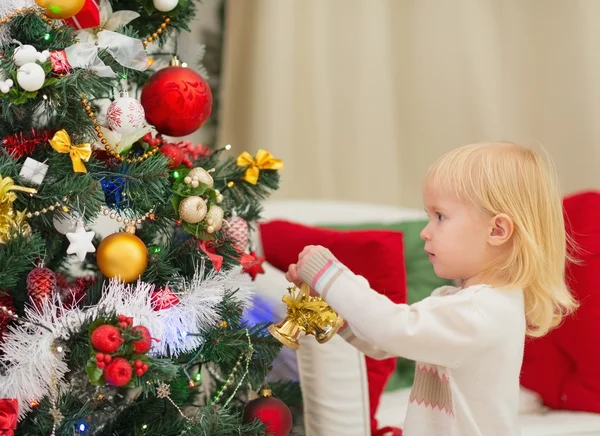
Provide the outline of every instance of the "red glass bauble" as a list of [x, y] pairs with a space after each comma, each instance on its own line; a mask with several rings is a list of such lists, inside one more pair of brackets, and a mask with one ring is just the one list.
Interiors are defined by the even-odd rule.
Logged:
[[195, 132], [209, 117], [212, 109], [213, 99], [209, 85], [198, 73], [191, 69], [178, 66], [170, 66], [155, 73], [144, 85], [141, 96], [141, 103], [144, 108], [147, 122], [155, 127], [159, 133], [174, 137], [180, 137]]
[[260, 398], [250, 401], [246, 406], [244, 410], [243, 423], [250, 423], [257, 419], [261, 421], [266, 426], [266, 434], [270, 436], [288, 436], [292, 428], [293, 421], [291, 411], [284, 402], [276, 398], [272, 397], [269, 389], [263, 389]]

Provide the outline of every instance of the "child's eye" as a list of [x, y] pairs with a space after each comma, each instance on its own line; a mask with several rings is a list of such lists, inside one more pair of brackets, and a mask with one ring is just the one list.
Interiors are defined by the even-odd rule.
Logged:
[[445, 215], [438, 213], [437, 212], [438, 220], [442, 221], [442, 220], [446, 219]]

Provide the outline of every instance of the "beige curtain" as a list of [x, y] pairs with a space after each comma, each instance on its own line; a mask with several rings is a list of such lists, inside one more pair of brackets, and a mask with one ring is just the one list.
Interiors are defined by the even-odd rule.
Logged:
[[544, 146], [555, 159], [565, 193], [587, 188], [600, 188], [600, 0], [229, 0], [225, 49], [220, 144], [232, 143], [236, 152], [266, 148], [286, 163], [278, 198], [319, 198], [366, 201], [421, 207], [420, 183], [428, 166], [443, 152], [458, 145], [483, 140], [503, 139]]

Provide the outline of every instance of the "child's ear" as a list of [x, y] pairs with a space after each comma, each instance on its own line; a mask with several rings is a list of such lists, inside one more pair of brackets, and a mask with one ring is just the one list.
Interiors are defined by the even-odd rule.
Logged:
[[491, 245], [495, 246], [499, 246], [504, 244], [509, 241], [513, 234], [514, 230], [514, 224], [512, 220], [508, 215], [504, 214], [498, 214], [492, 218], [491, 222], [491, 226], [490, 233], [488, 237], [488, 241]]

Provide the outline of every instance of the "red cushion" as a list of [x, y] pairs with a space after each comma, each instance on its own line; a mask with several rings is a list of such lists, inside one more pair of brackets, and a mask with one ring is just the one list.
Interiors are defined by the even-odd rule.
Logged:
[[521, 380], [523, 386], [539, 393], [547, 406], [560, 409], [600, 412], [600, 336], [600, 191], [577, 194], [566, 198], [563, 203], [567, 230], [578, 246], [579, 250], [576, 254], [580, 264], [568, 264], [567, 269], [567, 278], [570, 288], [581, 305], [574, 315], [565, 319], [562, 325], [544, 337], [527, 341], [525, 351]]
[[[386, 296], [395, 303], [405, 303], [407, 291], [403, 243], [403, 236], [401, 232], [384, 230], [353, 230], [341, 231], [312, 227], [281, 220], [259, 224], [265, 260], [282, 271], [286, 271], [289, 265], [296, 262], [301, 251], [306, 245], [321, 245], [331, 250], [334, 255], [353, 272], [366, 278], [373, 289]], [[366, 357], [366, 363], [369, 391], [371, 426], [372, 432], [376, 433], [377, 425], [375, 415], [382, 394], [390, 376], [395, 371], [396, 359], [376, 360]]]

